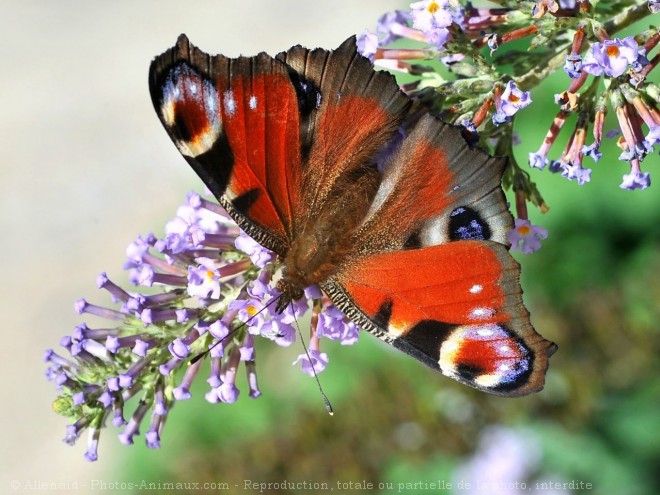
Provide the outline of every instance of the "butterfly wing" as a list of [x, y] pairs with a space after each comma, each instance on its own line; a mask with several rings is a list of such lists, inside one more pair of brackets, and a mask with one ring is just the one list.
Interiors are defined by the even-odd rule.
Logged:
[[367, 60], [357, 55], [354, 37], [333, 51], [295, 47], [273, 59], [264, 52], [254, 57], [227, 58], [221, 55], [210, 56], [191, 44], [182, 34], [174, 47], [156, 58], [150, 66], [149, 82], [153, 104], [161, 121], [182, 154], [241, 228], [263, 245], [283, 256], [313, 210], [326, 201], [338, 178], [349, 173], [388, 142], [409, 103], [390, 74], [376, 74]]
[[542, 389], [549, 357], [557, 347], [537, 334], [523, 305], [518, 263], [508, 254], [506, 234], [513, 224], [500, 184], [504, 162], [468, 147], [457, 129], [426, 115], [417, 124], [388, 164], [370, 213], [355, 236], [354, 244], [359, 247], [342, 267], [323, 287], [336, 305], [361, 327], [451, 378], [485, 392], [508, 396], [524, 395]]
[[[368, 60], [358, 55], [353, 37], [333, 51], [295, 47], [273, 58], [263, 53], [255, 57], [230, 59], [221, 55], [210, 56], [196, 48], [182, 34], [175, 47], [155, 59], [150, 68], [150, 88], [156, 112], [179, 150], [238, 224], [258, 242], [284, 256], [291, 245], [309, 225], [318, 226], [318, 211], [328, 217], [351, 208], [351, 196], [344, 193], [359, 183], [372, 203], [361, 225], [347, 230], [352, 248], [334, 274], [322, 284], [337, 306], [360, 326], [439, 371], [473, 387], [501, 395], [522, 395], [542, 388], [548, 358], [555, 346], [534, 332], [521, 299], [518, 265], [506, 251], [506, 232], [513, 226], [500, 185], [503, 163], [467, 147], [457, 130], [425, 115], [390, 156], [372, 192], [365, 176], [373, 173], [376, 160], [391, 143], [410, 106], [390, 74], [374, 71]], [[326, 222], [326, 231], [339, 224]]]

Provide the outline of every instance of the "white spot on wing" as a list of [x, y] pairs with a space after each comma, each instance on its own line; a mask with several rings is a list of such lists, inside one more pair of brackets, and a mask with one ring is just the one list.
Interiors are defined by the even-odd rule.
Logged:
[[214, 94], [208, 94], [205, 100], [208, 113], [211, 114], [215, 112], [216, 110], [216, 99]]
[[474, 284], [469, 290], [470, 293], [475, 294], [482, 292], [483, 288], [483, 286], [478, 284]]
[[253, 110], [255, 110], [257, 107], [257, 98], [255, 95], [251, 95], [249, 101], [249, 108]]
[[493, 331], [491, 329], [487, 328], [483, 328], [478, 330], [477, 329], [477, 334], [481, 336], [489, 336], [493, 335]]
[[223, 96], [223, 103], [226, 114], [230, 117], [233, 117], [236, 112], [237, 105], [233, 95], [233, 91], [227, 90]]
[[477, 307], [471, 311], [469, 316], [473, 319], [479, 320], [480, 319], [486, 319], [494, 315], [495, 311], [491, 308], [483, 307]]

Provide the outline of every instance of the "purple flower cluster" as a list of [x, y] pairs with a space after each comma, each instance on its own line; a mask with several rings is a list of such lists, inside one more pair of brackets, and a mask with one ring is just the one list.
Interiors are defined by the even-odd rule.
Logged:
[[[386, 13], [378, 20], [375, 33], [368, 30], [363, 31], [357, 38], [358, 51], [373, 62], [378, 49], [404, 37], [410, 39], [423, 42], [432, 46], [437, 50], [443, 50], [451, 37], [449, 27], [454, 23], [458, 25], [464, 25], [464, 11], [449, 0], [424, 0], [410, 3], [410, 12], [396, 11]], [[412, 49], [408, 55], [417, 55], [417, 58], [425, 58], [425, 52]], [[390, 69], [387, 64], [381, 64]]]
[[[640, 163], [653, 149], [660, 139], [660, 111], [656, 108], [657, 94], [640, 87], [652, 66], [645, 54], [660, 41], [660, 36], [656, 34], [649, 37], [644, 45], [640, 46], [632, 35], [622, 39], [610, 37], [602, 30], [597, 33], [601, 41], [592, 42], [583, 59], [579, 54], [586, 35], [581, 26], [574, 35], [572, 52], [566, 56], [565, 71], [573, 79], [568, 89], [554, 98], [561, 108], [538, 152], [529, 154], [530, 167], [542, 169], [549, 163], [547, 153], [557, 137], [568, 115], [574, 111], [578, 116], [578, 123], [560, 159], [552, 162], [550, 170], [582, 185], [591, 180], [591, 169], [582, 167], [583, 158], [587, 156], [597, 163], [602, 157], [601, 146], [607, 103], [611, 104], [615, 111], [620, 130], [615, 132], [622, 135], [618, 143], [623, 150], [618, 159], [630, 162], [630, 173], [624, 175], [620, 187], [627, 190], [644, 189], [650, 186], [650, 173], [640, 171]], [[596, 97], [600, 79], [604, 77], [620, 79], [608, 83], [605, 92]], [[585, 137], [587, 128], [592, 121], [594, 141], [587, 146]], [[585, 92], [577, 93], [585, 84], [589, 75], [595, 76]], [[650, 130], [645, 137], [642, 129], [643, 123]]]
[[[147, 413], [151, 412], [145, 438], [148, 448], [159, 448], [163, 425], [174, 403], [191, 397], [190, 387], [205, 361], [210, 362], [206, 400], [212, 403], [233, 403], [241, 394], [237, 384], [239, 367], [244, 364], [250, 398], [260, 397], [255, 364], [255, 336], [265, 337], [280, 346], [289, 346], [296, 340], [296, 322], [309, 311], [311, 301], [314, 326], [310, 343], [309, 358], [305, 352], [297, 359], [304, 373], [322, 372], [329, 357], [320, 351], [319, 338], [324, 337], [350, 345], [357, 340], [358, 329], [336, 309], [317, 287], [307, 288], [305, 298], [293, 302], [279, 315], [275, 310], [274, 303], [280, 294], [271, 284], [272, 275], [280, 268], [275, 256], [239, 230], [218, 204], [191, 193], [166, 227], [164, 240], [151, 234], [139, 238], [128, 246], [126, 268], [133, 284], [145, 288], [137, 292], [125, 291], [104, 273], [97, 277], [97, 286], [108, 292], [115, 307], [98, 306], [80, 298], [75, 305], [77, 313], [93, 315], [109, 322], [99, 328], [90, 328], [84, 322], [60, 342], [70, 355], [66, 357], [48, 349], [43, 358], [49, 365], [45, 376], [55, 383], [61, 394], [55, 402], [55, 410], [72, 419], [64, 441], [73, 445], [85, 428], [90, 431], [86, 459], [96, 461], [100, 429], [109, 417], [114, 426], [124, 428], [119, 435], [121, 443], [132, 444]], [[136, 402], [131, 418], [125, 419], [125, 408]], [[177, 370], [185, 370], [179, 380]]]

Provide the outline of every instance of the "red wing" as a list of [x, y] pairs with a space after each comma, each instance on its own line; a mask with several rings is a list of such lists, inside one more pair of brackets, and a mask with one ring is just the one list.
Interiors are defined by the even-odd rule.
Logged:
[[307, 222], [323, 205], [331, 194], [351, 179], [351, 173], [373, 163], [374, 155], [390, 141], [409, 103], [390, 74], [375, 72], [368, 60], [357, 54], [355, 39], [350, 38], [334, 51], [296, 47], [273, 58], [263, 53], [251, 58], [230, 59], [221, 55], [210, 56], [189, 43], [182, 34], [174, 47], [156, 58], [150, 67], [150, 89], [155, 108], [164, 126], [183, 155], [238, 224], [258, 242], [283, 255]]
[[508, 210], [505, 197], [501, 188], [501, 177], [506, 163], [503, 159], [491, 157], [479, 149], [470, 149], [457, 128], [443, 123], [429, 115], [425, 115], [417, 123], [386, 165], [381, 184], [368, 215], [355, 237], [355, 243], [368, 247], [369, 252], [389, 251], [409, 247], [429, 246], [464, 239], [491, 240], [508, 246], [507, 233], [513, 226], [513, 219]]
[[527, 394], [542, 389], [549, 356], [556, 347], [535, 332], [522, 302], [518, 265], [508, 253], [506, 234], [514, 225], [500, 185], [505, 162], [468, 147], [458, 130], [427, 115], [420, 119], [386, 165], [382, 180], [366, 218], [353, 237], [354, 251], [324, 287], [337, 306], [363, 328], [445, 374], [473, 387], [496, 394], [512, 396]]
[[320, 211], [329, 211], [335, 208], [336, 198], [343, 195], [346, 188], [354, 187], [357, 178], [366, 173], [374, 166], [378, 154], [392, 139], [410, 104], [409, 99], [401, 92], [392, 74], [375, 70], [369, 60], [358, 54], [355, 37], [350, 37], [333, 52], [320, 49], [309, 50], [296, 46], [276, 57], [291, 67], [306, 89], [315, 88], [308, 97], [317, 103], [317, 111], [301, 115], [301, 135], [304, 142], [305, 173], [302, 184], [302, 201], [305, 206], [301, 214], [301, 224], [314, 223]]
[[151, 64], [149, 80], [153, 103], [164, 126], [183, 155], [241, 227], [263, 244], [280, 253], [285, 250], [293, 229], [295, 211], [299, 204], [301, 172], [301, 154], [298, 95], [291, 81], [287, 66], [263, 53], [255, 57], [230, 59], [221, 55], [209, 56], [189, 43], [185, 35], [181, 35], [175, 47], [156, 58]]
[[446, 375], [472, 387], [499, 395], [516, 396], [535, 392], [542, 388], [549, 357], [557, 347], [536, 333], [529, 321], [529, 315], [523, 305], [519, 279], [519, 267], [504, 247], [494, 242], [472, 241], [458, 241], [442, 245], [373, 255], [358, 259], [344, 268], [332, 281], [325, 284], [324, 288], [336, 305], [361, 327]]

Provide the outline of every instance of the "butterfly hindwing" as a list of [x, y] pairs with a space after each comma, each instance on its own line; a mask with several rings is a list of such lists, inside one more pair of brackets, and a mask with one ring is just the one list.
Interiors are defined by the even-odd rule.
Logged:
[[513, 224], [500, 184], [505, 162], [468, 147], [457, 129], [426, 116], [419, 121], [385, 167], [383, 178], [368, 215], [353, 239], [354, 253], [334, 276], [323, 286], [335, 304], [361, 327], [446, 375], [473, 387], [496, 394], [513, 396], [527, 394], [542, 388], [549, 355], [554, 351], [554, 345], [537, 334], [529, 321], [529, 315], [522, 302], [518, 263], [508, 254], [506, 234]]
[[346, 265], [336, 277], [322, 286], [336, 305], [361, 327], [446, 375], [475, 388], [500, 395], [524, 395], [541, 389], [549, 355], [554, 350], [553, 345], [536, 333], [529, 321], [529, 316], [522, 303], [518, 265], [502, 245], [488, 241], [467, 240], [402, 251], [388, 252], [361, 257]]

